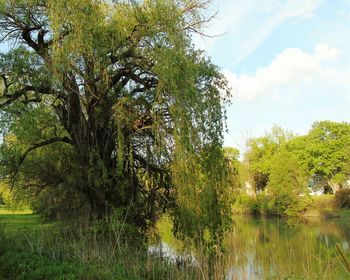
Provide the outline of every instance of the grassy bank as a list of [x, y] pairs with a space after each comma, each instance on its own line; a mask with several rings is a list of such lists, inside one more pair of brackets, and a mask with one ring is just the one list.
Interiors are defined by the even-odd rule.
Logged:
[[139, 243], [131, 237], [127, 237], [120, 229], [120, 225], [113, 225], [108, 228], [101, 223], [87, 227], [77, 226], [64, 227], [58, 224], [46, 223], [41, 220], [39, 216], [27, 212], [13, 213], [1, 208], [0, 221], [0, 279], [22, 279], [28, 280], [51, 279], [55, 280], [72, 279], [107, 279], [196, 279], [196, 271], [189, 267], [178, 268], [175, 264], [161, 258], [149, 255], [146, 247]]
[[0, 206], [0, 227], [2, 231], [8, 234], [12, 233], [16, 233], [26, 231], [35, 231], [42, 230], [46, 228], [54, 228], [55, 224], [51, 222], [45, 222], [41, 219], [39, 215], [33, 214], [31, 210], [27, 209], [24, 210], [14, 211], [8, 209], [4, 206]]
[[312, 198], [312, 203], [304, 214], [304, 216], [309, 217], [313, 217], [313, 216], [317, 217], [326, 218], [350, 218], [350, 209], [347, 207], [343, 208], [338, 206], [334, 195], [323, 195], [321, 196], [317, 196]]
[[287, 195], [279, 197], [273, 197], [262, 194], [257, 196], [250, 196], [243, 194], [238, 196], [232, 208], [233, 214], [256, 214], [263, 215], [292, 216], [319, 218], [346, 218], [350, 217], [350, 207], [339, 207], [336, 197], [333, 195], [311, 196], [295, 197], [291, 197]]

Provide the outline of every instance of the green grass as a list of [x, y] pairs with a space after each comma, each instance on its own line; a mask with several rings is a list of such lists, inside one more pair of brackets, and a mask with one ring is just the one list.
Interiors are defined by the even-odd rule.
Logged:
[[133, 242], [128, 233], [120, 234], [120, 225], [95, 223], [88, 227], [82, 227], [43, 222], [39, 215], [32, 214], [29, 210], [12, 212], [2, 207], [0, 211], [0, 279], [35, 280], [47, 279], [58, 280], [68, 279], [87, 280], [97, 280], [101, 279], [112, 280], [118, 279], [129, 280], [154, 279], [195, 279], [192, 269], [180, 269], [165, 260], [148, 255], [147, 248], [137, 242]]
[[309, 217], [334, 218], [338, 218], [345, 219], [350, 217], [350, 209], [342, 208], [338, 208], [335, 203], [335, 199], [334, 195], [329, 194], [327, 195], [316, 196], [312, 198], [313, 203], [310, 206], [304, 216]]
[[0, 205], [0, 215], [11, 215], [16, 214], [20, 215], [27, 214], [32, 214], [33, 212], [29, 209], [17, 210], [13, 210], [9, 209], [5, 206], [4, 205]]
[[36, 231], [42, 229], [53, 227], [54, 223], [47, 222], [43, 222], [39, 215], [33, 214], [31, 210], [27, 209], [14, 211], [10, 210], [3, 206], [0, 206], [0, 225], [4, 230], [5, 232], [28, 231]]

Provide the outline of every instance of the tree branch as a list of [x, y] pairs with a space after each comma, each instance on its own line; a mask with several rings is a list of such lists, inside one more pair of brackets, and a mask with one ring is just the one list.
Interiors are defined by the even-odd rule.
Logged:
[[30, 99], [26, 98], [26, 102], [40, 102], [40, 97], [39, 99], [37, 95], [38, 93], [45, 94], [50, 94], [51, 92], [51, 88], [43, 86], [44, 87], [36, 87], [28, 85], [29, 86], [24, 86], [23, 88], [18, 90], [12, 94], [8, 94], [8, 87], [4, 81], [5, 85], [5, 88], [1, 97], [5, 97], [9, 99], [1, 103], [0, 104], [0, 109], [1, 109], [11, 104], [17, 100], [21, 97], [26, 95], [28, 92], [32, 92], [36, 93], [36, 98], [34, 99]]
[[169, 170], [159, 167], [153, 164], [149, 163], [143, 158], [139, 155], [135, 153], [134, 154], [134, 158], [138, 161], [139, 161], [141, 165], [142, 165], [147, 169], [154, 172], [161, 173], [165, 172], [165, 173], [169, 171]]
[[33, 145], [25, 151], [25, 152], [20, 158], [17, 166], [20, 166], [26, 158], [28, 154], [32, 151], [41, 147], [43, 147], [53, 143], [60, 142], [66, 143], [69, 144], [74, 145], [74, 143], [70, 138], [66, 137], [55, 137], [38, 143], [37, 143]]

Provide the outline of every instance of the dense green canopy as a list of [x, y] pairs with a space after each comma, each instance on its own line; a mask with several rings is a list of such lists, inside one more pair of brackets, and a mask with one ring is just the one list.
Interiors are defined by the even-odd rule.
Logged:
[[314, 123], [308, 134], [301, 136], [296, 136], [277, 127], [274, 127], [271, 132], [262, 137], [257, 138], [253, 138], [248, 141], [248, 148], [244, 160], [250, 174], [250, 179], [257, 191], [264, 190], [268, 186], [276, 190], [297, 193], [305, 191], [304, 187], [308, 184], [308, 179], [311, 180], [316, 177], [320, 179], [333, 190], [334, 193], [343, 187], [347, 187], [350, 174], [350, 124], [345, 122], [341, 123], [329, 121], [320, 121]]
[[290, 144], [291, 149], [293, 149], [300, 159], [302, 163], [309, 172], [310, 175], [315, 175], [319, 176], [328, 182], [329, 186], [333, 189], [334, 193], [345, 184], [350, 174], [350, 123], [340, 123], [329, 121], [321, 121], [319, 122], [315, 122], [307, 135], [295, 138]]
[[205, 20], [201, 13], [205, 2], [184, 0], [164, 1], [151, 0], [137, 1], [67, 0], [0, 0], [0, 40], [13, 46], [0, 56], [1, 95], [0, 101], [3, 142], [1, 146], [2, 176], [10, 181], [19, 195], [34, 197], [33, 203], [39, 209], [52, 209], [52, 214], [72, 210], [100, 216], [116, 208], [131, 223], [144, 228], [152, 225], [159, 212], [170, 210], [175, 215], [179, 230], [190, 225], [199, 226], [213, 230], [222, 222], [225, 206], [223, 198], [228, 190], [223, 180], [226, 170], [221, 148], [224, 112], [222, 106], [229, 94], [226, 81], [215, 66], [199, 51], [193, 49], [190, 33], [199, 29]]
[[249, 169], [251, 180], [256, 191], [261, 191], [265, 189], [268, 183], [271, 170], [271, 166], [273, 163], [274, 157], [280, 150], [283, 145], [294, 136], [291, 132], [285, 131], [281, 127], [274, 126], [271, 130], [271, 132], [262, 137], [254, 138], [249, 139], [247, 143], [248, 150], [245, 154], [244, 160]]

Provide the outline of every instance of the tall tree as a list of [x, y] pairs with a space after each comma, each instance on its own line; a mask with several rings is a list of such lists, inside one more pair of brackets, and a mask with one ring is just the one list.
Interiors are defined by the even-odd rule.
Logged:
[[332, 189], [334, 193], [344, 186], [350, 173], [349, 167], [350, 165], [350, 123], [341, 123], [329, 121], [320, 121], [313, 124], [311, 129], [307, 135], [295, 138], [289, 145], [292, 150], [298, 155], [305, 168], [308, 170], [310, 175], [317, 175], [324, 178]]
[[269, 181], [270, 176], [272, 159], [275, 154], [279, 152], [279, 151], [285, 143], [293, 137], [292, 133], [284, 130], [280, 127], [274, 126], [269, 133], [266, 133], [266, 135], [261, 137], [249, 139], [247, 145], [248, 149], [244, 157], [244, 161], [248, 168], [250, 174], [251, 180], [257, 192], [265, 189]]
[[[177, 215], [190, 211], [197, 217], [205, 217], [204, 210], [210, 208], [215, 218], [209, 221], [221, 220], [224, 192], [224, 162], [221, 147], [224, 114], [222, 108], [223, 97], [228, 95], [227, 83], [216, 67], [199, 51], [194, 50], [190, 40], [192, 31], [200, 30], [201, 24], [206, 20], [200, 13], [206, 1], [160, 1], [156, 0], [134, 1], [72, 0], [0, 0], [0, 26], [1, 42], [14, 45], [9, 52], [0, 55], [1, 92], [0, 97], [1, 119], [9, 121], [3, 128], [4, 142], [1, 157], [6, 166], [2, 175], [11, 177], [13, 182], [21, 182], [21, 187], [41, 190], [48, 187], [55, 188], [55, 184], [48, 181], [53, 178], [60, 178], [60, 185], [83, 196], [92, 214], [100, 216], [116, 207], [122, 209], [130, 222], [142, 227], [152, 224], [158, 212], [173, 207]], [[34, 163], [45, 162], [41, 151], [52, 154], [50, 168], [43, 169], [47, 176], [38, 174], [40, 169], [35, 169]], [[192, 206], [196, 198], [201, 202]]]
[[269, 180], [267, 187], [269, 193], [276, 196], [285, 194], [298, 196], [299, 194], [303, 194], [306, 192], [307, 182], [307, 178], [306, 173], [295, 154], [289, 151], [282, 147], [281, 150], [273, 156], [271, 160], [271, 164]]

